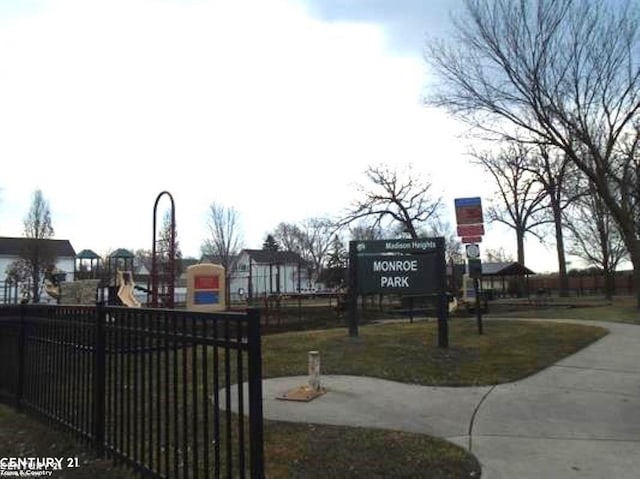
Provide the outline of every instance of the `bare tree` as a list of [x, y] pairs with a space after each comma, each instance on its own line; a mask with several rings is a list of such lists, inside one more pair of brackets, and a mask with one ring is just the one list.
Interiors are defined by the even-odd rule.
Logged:
[[513, 262], [513, 257], [505, 251], [503, 247], [498, 247], [500, 248], [490, 249], [490, 248], [485, 250], [484, 254], [487, 262], [508, 263]]
[[227, 296], [229, 293], [229, 278], [231, 270], [234, 266], [243, 243], [240, 227], [240, 222], [239, 213], [232, 207], [227, 207], [219, 203], [213, 202], [209, 208], [208, 226], [210, 235], [204, 242], [201, 248], [203, 254], [214, 256], [218, 258], [225, 271], [227, 290]]
[[20, 258], [7, 265], [5, 272], [7, 280], [11, 282], [18, 283], [24, 283], [28, 282], [31, 277], [31, 269], [29, 265], [25, 259]]
[[368, 241], [384, 239], [385, 237], [385, 231], [380, 226], [369, 223], [364, 220], [359, 221], [349, 225], [349, 236], [352, 241]]
[[44, 197], [41, 190], [36, 190], [33, 195], [31, 206], [29, 211], [24, 221], [24, 234], [26, 238], [39, 239], [49, 239], [53, 237], [54, 231], [52, 224], [49, 203]]
[[462, 243], [455, 230], [450, 223], [439, 220], [433, 222], [425, 232], [425, 236], [432, 237], [444, 237], [445, 253], [446, 261], [451, 264], [461, 264], [465, 259]]
[[290, 251], [298, 253], [310, 266], [310, 272], [311, 276], [314, 280], [318, 278], [324, 268], [328, 252], [332, 242], [333, 237], [339, 228], [334, 222], [327, 218], [307, 218], [298, 224], [284, 223], [280, 223], [272, 234], [274, 238], [282, 247], [283, 251]]
[[365, 217], [374, 218], [373, 227], [385, 226], [384, 221], [389, 220], [405, 234], [413, 238], [418, 238], [418, 229], [426, 227], [426, 222], [436, 220], [442, 207], [442, 198], [431, 198], [430, 194], [432, 189], [431, 183], [412, 172], [410, 166], [407, 172], [400, 172], [388, 166], [369, 166], [365, 173], [367, 184], [357, 186], [360, 197], [339, 223], [344, 226]]
[[295, 252], [299, 254], [302, 252], [302, 232], [298, 225], [292, 223], [280, 222], [277, 226], [272, 234], [271, 234], [277, 243], [281, 246], [282, 250], [287, 251]]
[[[527, 133], [531, 141], [559, 148], [592, 183], [619, 228], [633, 263], [635, 284], [640, 286], [640, 248], [636, 210], [627, 196], [637, 187], [637, 173], [630, 168], [631, 158], [620, 153], [620, 142], [629, 134], [637, 136], [636, 120], [640, 104], [640, 63], [637, 58], [640, 36], [637, 5], [621, 4], [612, 9], [607, 2], [564, 0], [465, 0], [465, 13], [454, 22], [456, 41], [446, 44], [440, 41], [427, 47], [426, 57], [441, 82], [436, 94], [430, 101], [445, 107], [477, 128], [504, 138], [514, 137], [514, 131]], [[640, 287], [636, 287], [637, 301], [640, 309]]]
[[556, 148], [552, 148], [545, 145], [539, 145], [530, 151], [528, 158], [528, 169], [541, 186], [545, 194], [545, 201], [546, 211], [554, 225], [556, 250], [559, 272], [559, 295], [563, 297], [568, 295], [568, 281], [563, 229], [563, 211], [583, 193], [572, 186], [578, 181], [579, 173], [566, 154]]
[[26, 239], [20, 255], [21, 259], [24, 260], [31, 282], [31, 295], [33, 302], [40, 302], [40, 284], [42, 276], [47, 270], [54, 267], [56, 260], [55, 250], [47, 240], [53, 237], [54, 231], [52, 224], [49, 203], [44, 197], [41, 190], [35, 190], [30, 209], [24, 220], [24, 235]]
[[541, 212], [544, 207], [545, 192], [539, 186], [534, 175], [528, 170], [528, 150], [524, 145], [516, 143], [509, 145], [497, 154], [489, 153], [475, 153], [475, 161], [484, 168], [492, 177], [497, 187], [497, 194], [498, 200], [491, 203], [486, 211], [488, 219], [505, 225], [514, 230], [516, 235], [517, 257], [518, 262], [525, 266], [524, 238], [527, 233], [534, 233], [534, 229], [548, 220], [541, 218]]
[[[145, 249], [141, 248], [133, 251], [134, 257], [134, 269], [137, 269], [143, 266], [150, 271], [151, 269], [151, 259], [152, 253], [150, 249]], [[104, 256], [108, 259], [108, 254]]]
[[334, 222], [326, 218], [308, 218], [301, 223], [300, 228], [302, 235], [302, 257], [312, 265], [312, 278], [317, 279], [323, 270], [327, 258], [327, 254], [331, 246], [333, 238], [338, 229]]
[[619, 170], [618, 174], [613, 180], [615, 183], [611, 189], [619, 194], [618, 201], [624, 205], [624, 209], [630, 211], [636, 222], [636, 233], [640, 236], [640, 118], [634, 124], [634, 132], [626, 133], [615, 152], [619, 159], [617, 165]]
[[[166, 272], [169, 270], [171, 249], [173, 250], [176, 267], [174, 272], [177, 278], [182, 274], [182, 254], [178, 240], [177, 223], [174, 218], [175, 224], [172, 225], [170, 210], [167, 210], [163, 215], [162, 225], [159, 231], [156, 253], [158, 257], [160, 268]], [[171, 244], [172, 236], [174, 243], [172, 249]], [[172, 233], [172, 227], [173, 225], [173, 234]]]
[[588, 186], [587, 194], [581, 196], [565, 214], [565, 219], [568, 226], [570, 247], [569, 253], [582, 259], [590, 266], [594, 266], [602, 270], [605, 276], [605, 295], [610, 301], [614, 291], [614, 283], [615, 271], [619, 263], [629, 255], [616, 225], [613, 221], [609, 212], [597, 194], [592, 184]]

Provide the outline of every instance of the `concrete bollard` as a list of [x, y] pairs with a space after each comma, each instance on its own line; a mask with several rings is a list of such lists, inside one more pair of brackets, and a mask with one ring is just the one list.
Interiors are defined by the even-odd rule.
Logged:
[[326, 390], [321, 386], [320, 377], [320, 356], [318, 351], [308, 351], [308, 367], [309, 375], [308, 384], [297, 387], [277, 396], [277, 399], [292, 401], [296, 401], [309, 402], [316, 398], [325, 394]]
[[310, 389], [314, 391], [318, 391], [321, 389], [320, 378], [320, 356], [318, 351], [309, 351], [308, 356], [309, 385]]

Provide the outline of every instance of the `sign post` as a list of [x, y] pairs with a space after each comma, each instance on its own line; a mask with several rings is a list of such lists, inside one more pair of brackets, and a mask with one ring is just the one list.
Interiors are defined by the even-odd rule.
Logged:
[[474, 278], [475, 300], [476, 318], [477, 320], [478, 334], [481, 335], [483, 334], [483, 330], [482, 315], [481, 309], [480, 292], [479, 278]]
[[357, 295], [370, 293], [431, 294], [438, 294], [438, 346], [444, 348], [448, 347], [448, 300], [446, 292], [446, 268], [444, 248], [444, 237], [403, 240], [351, 241], [349, 247], [349, 289], [350, 293], [349, 304], [349, 336], [358, 336]]
[[480, 281], [482, 274], [482, 269], [479, 246], [476, 244], [481, 242], [484, 231], [482, 205], [480, 197], [470, 197], [468, 198], [459, 198], [454, 200], [457, 225], [457, 230], [458, 236], [462, 237], [462, 242], [466, 244], [467, 261], [469, 277], [473, 278], [475, 297], [475, 306], [478, 329], [478, 334], [483, 335], [482, 315], [480, 307]]

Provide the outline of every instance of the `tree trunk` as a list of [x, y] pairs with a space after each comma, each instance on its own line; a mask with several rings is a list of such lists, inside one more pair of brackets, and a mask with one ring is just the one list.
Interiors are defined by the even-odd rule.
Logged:
[[636, 239], [635, 232], [633, 229], [628, 228], [622, 229], [622, 226], [627, 226], [626, 224], [620, 225], [621, 228], [625, 245], [629, 253], [629, 255], [633, 268], [633, 287], [635, 291], [636, 301], [636, 308], [640, 311], [640, 240]]
[[518, 230], [516, 230], [517, 240], [517, 260], [521, 265], [525, 266], [524, 259], [525, 261], [524, 246], [524, 232], [522, 232]]
[[635, 290], [636, 300], [636, 306], [639, 311], [640, 309], [640, 240], [634, 240], [634, 244], [632, 248], [630, 248], [630, 257], [633, 267], [633, 285]]
[[612, 300], [614, 289], [615, 275], [615, 271], [605, 270], [604, 275], [605, 273], [605, 297], [608, 301]]
[[609, 254], [608, 247], [606, 244], [603, 248], [603, 259], [602, 263], [604, 280], [604, 289], [605, 299], [611, 302], [614, 288], [614, 280], [615, 270], [612, 269], [609, 260]]
[[559, 205], [555, 204], [552, 205], [554, 221], [556, 241], [556, 246], [559, 271], [559, 296], [563, 297], [567, 297], [569, 288], [566, 263], [562, 226], [562, 214]]
[[[516, 231], [517, 237], [517, 259], [520, 264], [524, 266], [525, 265], [524, 261], [525, 257], [524, 250], [524, 232]], [[518, 277], [516, 280], [517, 297], [521, 297], [524, 295], [525, 287], [524, 277]]]
[[32, 285], [32, 302], [37, 304], [40, 300], [39, 292], [40, 280], [40, 276], [38, 267], [37, 265], [33, 272], [32, 277], [33, 284]]
[[406, 225], [406, 230], [409, 234], [412, 240], [413, 239], [418, 239], [418, 236], [416, 231], [413, 225], [411, 220], [407, 220]]

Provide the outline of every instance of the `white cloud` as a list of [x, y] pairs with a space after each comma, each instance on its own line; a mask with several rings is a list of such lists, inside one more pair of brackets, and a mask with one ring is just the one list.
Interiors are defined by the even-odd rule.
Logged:
[[96, 1], [67, 0], [43, 3], [41, 9], [0, 24], [0, 157], [3, 163], [0, 185], [0, 235], [20, 235], [32, 192], [39, 187], [50, 201], [57, 238], [69, 238], [77, 250], [91, 248], [101, 253], [110, 248], [151, 248], [152, 206], [158, 192], [169, 189], [176, 201], [179, 242], [185, 254], [196, 255], [206, 232], [206, 210], [214, 199], [240, 210], [248, 246], [258, 247], [265, 233], [281, 221], [296, 221], [308, 216], [337, 215], [353, 198], [353, 186], [369, 163], [413, 163], [420, 172], [432, 174], [436, 188], [452, 206], [453, 197], [490, 193], [463, 156], [464, 146], [455, 136], [460, 127], [442, 113], [420, 105], [425, 70], [421, 59], [395, 56], [387, 49], [384, 31], [370, 23], [325, 23], [311, 18], [300, 6], [284, 0], [196, 1], [189, 2], [138, 0]]

